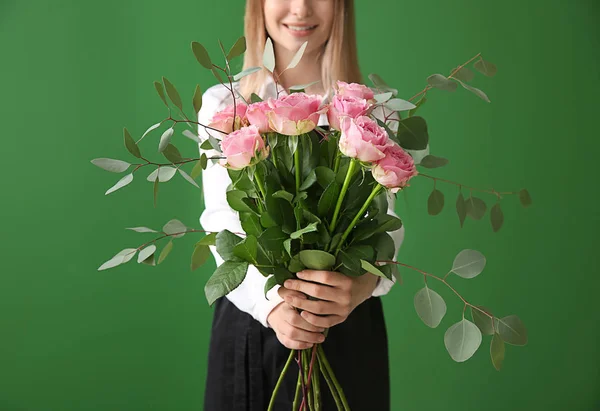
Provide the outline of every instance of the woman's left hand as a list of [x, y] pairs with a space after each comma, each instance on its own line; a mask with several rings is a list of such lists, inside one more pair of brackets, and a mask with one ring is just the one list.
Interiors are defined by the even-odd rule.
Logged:
[[[327, 328], [345, 321], [353, 310], [372, 295], [377, 283], [377, 276], [367, 273], [358, 277], [350, 277], [338, 272], [311, 270], [305, 270], [296, 274], [299, 279], [287, 280], [278, 291], [280, 296], [290, 305], [304, 311], [300, 314], [306, 321], [315, 326]], [[306, 295], [319, 299], [315, 300], [307, 299]]]

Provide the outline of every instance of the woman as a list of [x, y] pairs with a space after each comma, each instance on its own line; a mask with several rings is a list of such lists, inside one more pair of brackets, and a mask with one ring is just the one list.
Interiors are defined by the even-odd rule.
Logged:
[[[282, 287], [273, 288], [265, 298], [263, 289], [266, 279], [251, 266], [243, 284], [216, 303], [211, 337], [205, 403], [205, 411], [254, 410], [266, 411], [274, 387], [291, 349], [305, 349], [324, 341], [323, 330], [330, 328], [323, 347], [353, 411], [390, 410], [387, 337], [380, 296], [388, 292], [394, 282], [367, 273], [355, 279], [335, 272], [305, 271], [303, 280], [294, 280]], [[286, 93], [290, 86], [321, 81], [305, 90], [310, 94], [330, 95], [336, 80], [361, 83], [361, 77], [357, 61], [353, 0], [246, 0], [245, 35], [247, 40], [244, 67], [260, 66], [267, 35], [273, 41], [276, 60], [275, 74], [281, 73], [304, 42], [309, 41], [303, 57], [296, 69], [287, 71], [278, 78], [280, 93]], [[215, 165], [209, 167], [203, 175], [206, 207], [200, 220], [204, 230], [243, 232], [236, 213], [226, 203], [226, 188], [231, 183], [225, 168]], [[277, 96], [276, 86], [271, 74], [263, 69], [234, 85], [247, 99], [253, 91], [264, 99]], [[208, 124], [214, 113], [232, 104], [231, 93], [222, 84], [205, 91], [199, 117], [200, 124]], [[277, 397], [276, 410], [291, 410], [298, 372], [295, 367], [287, 375]], [[323, 381], [323, 410], [337, 409]], [[404, 232], [403, 228], [391, 234], [398, 249], [402, 241]], [[217, 264], [224, 262], [213, 249]], [[320, 125], [327, 126], [327, 119], [322, 115]], [[391, 197], [389, 213], [393, 213], [394, 201]], [[203, 127], [199, 128], [201, 136], [208, 137]], [[318, 297], [319, 301], [308, 300], [307, 295]], [[294, 307], [304, 310], [300, 316]]]

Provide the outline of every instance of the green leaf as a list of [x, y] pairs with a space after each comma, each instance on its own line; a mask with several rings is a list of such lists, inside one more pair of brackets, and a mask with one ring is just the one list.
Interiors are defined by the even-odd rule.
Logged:
[[248, 198], [248, 195], [244, 192], [240, 190], [229, 190], [226, 194], [227, 201], [231, 208], [236, 211], [241, 212], [249, 212], [254, 213], [254, 210], [247, 205], [244, 201], [244, 199]]
[[500, 371], [502, 367], [505, 355], [505, 345], [499, 334], [494, 333], [493, 337], [491, 341], [490, 349], [490, 353], [493, 366], [496, 370]]
[[159, 152], [163, 152], [170, 143], [172, 137], [174, 133], [174, 129], [173, 128], [169, 128], [162, 134], [160, 140], [158, 150]]
[[151, 266], [156, 266], [155, 258], [155, 254], [153, 254], [149, 256], [149, 257], [142, 261], [140, 262], [143, 264]]
[[394, 111], [400, 111], [398, 112], [411, 110], [416, 108], [416, 106], [412, 103], [408, 101], [396, 98], [387, 101], [384, 105], [387, 108]]
[[522, 206], [527, 207], [528, 207], [532, 204], [532, 200], [530, 195], [527, 189], [522, 189], [519, 193], [520, 203], [521, 201]]
[[[187, 227], [180, 221], [176, 219], [172, 219], [164, 225], [162, 230], [165, 234], [170, 235], [174, 238], [179, 238], [184, 236], [186, 231], [187, 231]], [[181, 234], [175, 234], [179, 232]]]
[[229, 61], [231, 61], [242, 54], [246, 51], [246, 40], [244, 36], [241, 37], [237, 39], [237, 40], [229, 51], [226, 58]]
[[256, 237], [252, 235], [248, 235], [245, 239], [238, 243], [233, 249], [233, 254], [237, 257], [241, 259], [249, 262], [255, 265], [257, 264], [256, 260], [257, 252], [258, 245]]
[[167, 78], [163, 77], [162, 76], [163, 83], [164, 83], [167, 95], [176, 107], [183, 111], [183, 107], [181, 98], [175, 87]]
[[203, 152], [202, 156], [204, 156], [205, 161], [203, 165], [202, 157], [199, 161], [197, 161], [191, 173], [191, 177], [193, 180], [197, 179], [205, 168], [206, 160], [206, 156]]
[[242, 238], [232, 233], [228, 230], [223, 230], [216, 235], [216, 248], [218, 253], [225, 261], [230, 260], [237, 260], [233, 252], [235, 246], [242, 241]]
[[265, 299], [267, 299], [268, 301], [267, 294], [273, 287], [274, 287], [279, 284], [278, 283], [277, 278], [273, 275], [267, 279], [264, 289]]
[[244, 213], [243, 218], [240, 218], [242, 227], [245, 233], [249, 235], [260, 236], [263, 230], [260, 224], [259, 217], [252, 213]]
[[310, 269], [317, 270], [328, 270], [332, 268], [335, 264], [335, 257], [331, 254], [324, 251], [318, 250], [304, 250], [299, 252], [299, 256], [300, 260], [304, 266]]
[[276, 198], [280, 198], [285, 200], [291, 203], [294, 197], [293, 194], [290, 193], [284, 190], [280, 190], [276, 192], [271, 195]]
[[445, 301], [438, 293], [426, 286], [415, 294], [414, 301], [414, 305], [418, 315], [425, 324], [431, 328], [435, 328], [439, 325], [446, 313], [447, 309]]
[[154, 208], [156, 208], [157, 202], [158, 193], [159, 189], [159, 176], [157, 171], [153, 185], [153, 202]]
[[211, 306], [217, 299], [226, 295], [238, 287], [243, 281], [246, 275], [248, 268], [248, 262], [243, 262], [226, 261], [218, 267], [205, 285], [205, 294], [209, 304]]
[[463, 250], [455, 257], [451, 271], [463, 278], [468, 279], [474, 278], [482, 272], [486, 264], [486, 258], [479, 251], [468, 249]]
[[[198, 144], [202, 145], [204, 143], [203, 142], [199, 137], [198, 135], [189, 130], [185, 130], [181, 133], [187, 138], [188, 138]], [[210, 148], [211, 147], [207, 148], [210, 149]]]
[[457, 362], [463, 362], [471, 358], [480, 346], [482, 339], [481, 333], [475, 324], [463, 318], [461, 321], [449, 327], [445, 334], [444, 339], [445, 346], [452, 359]]
[[[494, 327], [493, 323], [492, 318], [484, 314], [480, 311], [472, 307], [471, 308], [471, 314], [473, 321], [481, 331], [483, 335], [490, 335], [494, 334]], [[476, 306], [480, 309], [491, 315], [490, 310], [483, 306]]]
[[277, 226], [277, 222], [274, 221], [272, 217], [268, 214], [262, 214], [260, 217], [260, 222], [263, 227], [268, 228], [272, 227]]
[[440, 190], [434, 189], [428, 198], [428, 213], [431, 215], [437, 215], [443, 210], [444, 204], [444, 195]]
[[129, 184], [133, 181], [133, 175], [132, 173], [127, 175], [122, 178], [114, 185], [105, 192], [105, 196]]
[[293, 85], [289, 87], [289, 90], [292, 91], [299, 92], [304, 91], [309, 87], [313, 85], [317, 84], [321, 82], [321, 80], [317, 80], [309, 83], [298, 85]]
[[233, 80], [236, 81], [238, 81], [244, 77], [259, 71], [262, 70], [262, 67], [251, 67], [249, 68], [244, 70], [237, 74], [233, 76]]
[[147, 177], [147, 181], [154, 182], [157, 178], [158, 174], [158, 182], [166, 182], [172, 179], [176, 172], [176, 168], [168, 166], [163, 166], [156, 169]]
[[363, 273], [361, 262], [361, 258], [351, 252], [347, 252], [341, 249], [338, 253], [338, 258], [342, 265], [342, 267], [339, 267], [339, 271], [347, 275], [357, 277], [362, 275]]
[[361, 259], [360, 261], [361, 263], [361, 267], [368, 272], [375, 275], [383, 278], [387, 278], [391, 280], [391, 278], [385, 277], [387, 276], [376, 267], [371, 264], [367, 261]]
[[212, 62], [207, 51], [203, 45], [197, 42], [192, 42], [191, 44], [193, 53], [196, 58], [201, 65], [208, 69], [212, 69]]
[[105, 170], [110, 172], [119, 173], [125, 171], [130, 167], [130, 163], [124, 161], [106, 158], [99, 158], [91, 160], [91, 163]]
[[299, 255], [296, 255], [292, 257], [288, 266], [288, 270], [291, 272], [296, 273], [301, 271], [305, 269], [306, 268], [301, 261]]
[[399, 123], [397, 137], [400, 146], [405, 149], [412, 150], [423, 150], [427, 147], [429, 140], [427, 125], [424, 119], [418, 116], [414, 116], [401, 120]]
[[252, 93], [251, 96], [251, 103], [254, 103], [263, 101], [256, 93]]
[[198, 114], [202, 106], [202, 97], [203, 97], [201, 89], [199, 85], [196, 85], [192, 101], [193, 101], [193, 105], [195, 114]]
[[156, 129], [162, 125], [162, 122], [159, 122], [149, 127], [139, 140], [138, 142], [145, 138], [145, 136], [149, 134], [152, 131]]
[[305, 191], [313, 185], [317, 180], [316, 173], [314, 169], [307, 175], [307, 176], [299, 188], [301, 192], [302, 191]]
[[292, 154], [293, 155], [297, 149], [299, 139], [297, 135], [293, 135], [295, 136], [288, 136], [287, 140], [288, 142], [288, 147], [291, 155]]
[[326, 189], [325, 189], [318, 202], [318, 213], [320, 216], [324, 216], [328, 215], [335, 206], [338, 200], [341, 190], [341, 186], [336, 181], [332, 181]]
[[491, 77], [492, 77], [497, 73], [497, 69], [496, 65], [483, 59], [481, 59], [474, 63], [474, 68], [486, 76]]
[[468, 82], [474, 79], [474, 73], [466, 67], [462, 67], [461, 69], [452, 75], [452, 77], [464, 82]]
[[387, 233], [379, 233], [369, 239], [368, 241], [377, 251], [376, 259], [385, 261], [387, 260], [391, 260], [395, 257], [396, 253], [396, 248], [393, 240], [391, 236]]
[[456, 203], [456, 209], [459, 219], [461, 229], [462, 228], [467, 215], [466, 206], [467, 208], [462, 192], [459, 192]]
[[262, 245], [265, 250], [275, 252], [281, 252], [283, 249], [283, 243], [289, 236], [280, 229], [282, 228], [275, 226], [266, 229], [259, 237], [260, 244]]
[[383, 93], [374, 95], [374, 99], [378, 105], [386, 102], [390, 99], [392, 98], [393, 94], [392, 92], [385, 92]]
[[427, 80], [428, 84], [433, 87], [443, 90], [453, 92], [457, 90], [457, 84], [451, 80], [444, 76], [440, 74], [434, 74], [429, 76]]
[[491, 209], [490, 215], [492, 227], [494, 232], [496, 232], [502, 227], [504, 220], [503, 212], [502, 211], [500, 205], [500, 203], [496, 203]]
[[216, 245], [216, 240], [217, 234], [218, 233], [215, 232], [208, 234], [197, 242], [196, 245], [201, 244], [201, 245], [214, 246]]
[[466, 200], [466, 212], [468, 216], [475, 220], [480, 220], [484, 216], [487, 209], [486, 203], [479, 198], [471, 196]]
[[310, 223], [304, 228], [300, 230], [294, 232], [290, 234], [290, 238], [292, 239], [296, 239], [301, 238], [303, 234], [317, 231], [317, 227], [318, 223]]
[[496, 320], [497, 331], [504, 342], [513, 345], [521, 346], [526, 345], [528, 340], [527, 331], [524, 324], [517, 315], [511, 315]]
[[270, 38], [267, 38], [266, 43], [264, 48], [263, 59], [263, 64], [264, 66], [268, 71], [272, 73], [274, 71], [275, 65], [275, 57], [274, 53], [273, 44]]
[[471, 86], [459, 80], [457, 80], [463, 87], [464, 88], [476, 95], [488, 103], [490, 103], [490, 100], [486, 94], [481, 90], [477, 88]]
[[139, 252], [137, 262], [140, 263], [146, 260], [155, 253], [156, 249], [157, 249], [156, 245], [152, 244], [147, 247], [143, 249]]
[[416, 107], [413, 109], [409, 111], [408, 116], [410, 117], [414, 116], [414, 115], [416, 112], [427, 100], [425, 96], [426, 95], [423, 95], [416, 104]]
[[396, 96], [398, 93], [398, 91], [388, 86], [384, 80], [377, 74], [373, 73], [371, 73], [368, 77], [376, 88], [382, 91], [387, 91], [392, 92], [393, 96]]
[[170, 253], [173, 248], [173, 240], [171, 240], [162, 250], [160, 254], [158, 259], [157, 264], [161, 264], [166, 258]]
[[154, 81], [154, 86], [159, 96], [165, 105], [165, 106], [169, 107], [168, 103], [165, 96], [163, 86], [160, 82]]
[[300, 47], [291, 60], [286, 69], [292, 69], [296, 67], [301, 60], [301, 58], [302, 58], [308, 43], [308, 41], [305, 41]]
[[314, 171], [316, 176], [317, 181], [320, 186], [325, 189], [335, 180], [336, 175], [332, 169], [322, 166], [318, 166], [320, 167], [316, 167]]
[[292, 240], [293, 239], [289, 238], [285, 240], [283, 244], [284, 246], [284, 248], [290, 257], [291, 257], [292, 252], [291, 249], [291, 244]]
[[158, 232], [154, 230], [146, 227], [133, 227], [131, 228], [125, 228], [139, 233], [154, 233]]
[[123, 264], [131, 260], [135, 255], [138, 249], [134, 248], [127, 248], [122, 250], [109, 260], [102, 264], [97, 270], [100, 271], [115, 267], [121, 264]]
[[128, 151], [133, 155], [138, 158], [141, 158], [141, 153], [139, 148], [131, 136], [129, 132], [125, 127], [124, 130], [124, 143]]
[[191, 184], [200, 189], [200, 187], [193, 178], [180, 168], [178, 170], [182, 177], [186, 180]]
[[163, 154], [170, 162], [174, 163], [178, 163], [182, 161], [183, 159], [180, 152], [179, 151], [173, 144], [168, 144], [166, 148], [164, 149]]
[[430, 169], [435, 168], [442, 167], [448, 164], [450, 162], [446, 159], [441, 157], [439, 157], [432, 155], [427, 155], [420, 161], [419, 165]]
[[193, 271], [204, 264], [208, 259], [211, 253], [209, 247], [206, 245], [202, 244], [201, 245], [199, 241], [195, 246], [191, 259], [191, 270]]

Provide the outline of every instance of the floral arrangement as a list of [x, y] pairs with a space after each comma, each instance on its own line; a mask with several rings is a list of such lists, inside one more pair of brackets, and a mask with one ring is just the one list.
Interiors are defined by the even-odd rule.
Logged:
[[[469, 280], [483, 272], [487, 259], [478, 251], [467, 249], [457, 255], [448, 273], [442, 278], [397, 261], [394, 243], [389, 233], [402, 227], [401, 219], [388, 213], [388, 197], [408, 188], [416, 176], [465, 186], [418, 172], [417, 168], [440, 168], [449, 160], [428, 154], [416, 164], [411, 153], [428, 148], [429, 136], [425, 119], [415, 114], [425, 102], [428, 91], [434, 88], [453, 92], [460, 85], [489, 103], [486, 93], [468, 84], [475, 74], [466, 66], [473, 62], [476, 70], [489, 77], [496, 73], [496, 67], [478, 54], [447, 76], [436, 74], [429, 77], [426, 89], [405, 101], [376, 74], [369, 75], [374, 87], [339, 81], [330, 102], [304, 92], [309, 85], [293, 87], [291, 94], [263, 101], [255, 94], [249, 102], [235, 91], [233, 82], [265, 68], [274, 74], [275, 60], [272, 45], [268, 39], [263, 58], [263, 67], [254, 67], [232, 76], [230, 62], [245, 51], [245, 40], [242, 36], [226, 54], [225, 67], [214, 64], [205, 48], [195, 41], [191, 47], [197, 60], [231, 91], [233, 104], [214, 115], [210, 124], [200, 124], [185, 115], [181, 98], [175, 87], [165, 78], [153, 84], [169, 112], [169, 117], [150, 127], [137, 142], [124, 129], [124, 142], [128, 151], [142, 162], [134, 164], [120, 160], [101, 158], [92, 160], [93, 164], [108, 171], [121, 173], [136, 167], [105, 193], [109, 194], [132, 182], [136, 172], [144, 167], [155, 167], [146, 180], [153, 182], [155, 203], [160, 183], [170, 181], [177, 173], [199, 189], [196, 180], [211, 161], [227, 168], [232, 183], [227, 193], [228, 204], [238, 213], [244, 233], [220, 232], [207, 234], [196, 243], [191, 256], [191, 270], [207, 262], [213, 245], [224, 261], [206, 282], [205, 292], [209, 305], [233, 290], [244, 280], [249, 265], [254, 265], [267, 279], [265, 293], [305, 269], [337, 271], [349, 276], [360, 276], [367, 272], [390, 279], [400, 278], [398, 266], [416, 271], [424, 277], [424, 287], [416, 292], [414, 302], [416, 313], [428, 327], [437, 328], [446, 313], [445, 300], [426, 283], [432, 278], [449, 287], [465, 303], [461, 319], [446, 330], [444, 337], [445, 346], [453, 361], [462, 362], [470, 358], [480, 347], [483, 335], [491, 335], [490, 353], [493, 366], [499, 370], [505, 357], [505, 344], [526, 345], [527, 330], [517, 315], [496, 316], [487, 308], [467, 302], [446, 280], [450, 273]], [[338, 383], [321, 346], [317, 344], [312, 349], [292, 351], [271, 398], [276, 397], [280, 382], [294, 360], [299, 365], [295, 409], [320, 409], [319, 379], [324, 378], [340, 410], [349, 410], [342, 388]], [[159, 231], [144, 227], [129, 228], [140, 233], [159, 233], [156, 238], [137, 247], [124, 249], [98, 268], [102, 270], [125, 264], [137, 254], [138, 264], [159, 265], [170, 253], [177, 238], [204, 230], [189, 228], [178, 220], [171, 220]], [[485, 201], [473, 195], [474, 191], [489, 193], [498, 199], [490, 211], [490, 221], [495, 232], [504, 224], [500, 201], [506, 195], [518, 195], [524, 207], [532, 204], [528, 191], [506, 192], [469, 188], [470, 194], [466, 199], [461, 192], [455, 202], [461, 228], [467, 217], [480, 221], [488, 210]], [[181, 133], [205, 150], [217, 154], [209, 158], [204, 151], [199, 158], [185, 158], [171, 141], [178, 123], [203, 127], [211, 137], [204, 141], [197, 133], [186, 130]], [[159, 137], [158, 150], [169, 163], [154, 163], [141, 154], [139, 142], [154, 130], [170, 122], [170, 127]], [[435, 185], [427, 201], [429, 215], [437, 215], [444, 208], [444, 195]], [[202, 93], [197, 85], [192, 103], [196, 114], [202, 105]], [[302, 57], [306, 43], [298, 52], [286, 70], [294, 68]], [[318, 127], [320, 115], [327, 115], [329, 128]], [[168, 98], [179, 111], [181, 119], [173, 118]], [[157, 242], [169, 240], [156, 260]], [[192, 162], [194, 166], [189, 175], [183, 168]], [[471, 320], [465, 318], [466, 307], [470, 308]]]

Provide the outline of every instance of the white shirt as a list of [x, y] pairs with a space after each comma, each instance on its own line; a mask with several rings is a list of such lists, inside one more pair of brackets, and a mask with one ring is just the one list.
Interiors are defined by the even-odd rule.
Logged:
[[[226, 199], [226, 189], [232, 183], [225, 167], [209, 162], [207, 168], [203, 173], [203, 187], [205, 203], [205, 209], [200, 218], [200, 223], [204, 230], [211, 232], [218, 232], [226, 229], [232, 232], [243, 233], [238, 213], [231, 209]], [[281, 286], [277, 285], [270, 290], [265, 299], [264, 288], [267, 279], [254, 266], [250, 265], [245, 278], [241, 284], [226, 296], [238, 309], [249, 314], [264, 326], [268, 328], [267, 318], [271, 311], [283, 301], [276, 290]], [[203, 95], [202, 106], [198, 114], [198, 122], [207, 126], [213, 115], [232, 103], [231, 93], [223, 85], [219, 84], [206, 90]], [[380, 277], [378, 283], [371, 296], [380, 296], [388, 293], [396, 279], [390, 280]], [[259, 94], [264, 99], [271, 97], [276, 98], [275, 85], [273, 80], [270, 76]], [[404, 225], [400, 229], [389, 233], [393, 240], [397, 252], [404, 238]], [[394, 211], [395, 199], [393, 195], [388, 194], [389, 214], [396, 216]], [[216, 251], [216, 247], [211, 246], [211, 251], [215, 258], [217, 266], [223, 263], [223, 259]], [[198, 132], [201, 139], [206, 140], [209, 136], [203, 127], [199, 126]], [[322, 114], [319, 122], [319, 126], [328, 125], [327, 116]], [[206, 153], [208, 157], [220, 155], [215, 150], [199, 151]], [[280, 95], [286, 95], [285, 91], [280, 85]], [[381, 113], [373, 112], [376, 117], [381, 118]], [[222, 138], [216, 132], [212, 134], [218, 138]], [[239, 83], [234, 83], [234, 89], [238, 87]], [[391, 126], [395, 124], [396, 128], [398, 122], [393, 122]]]

